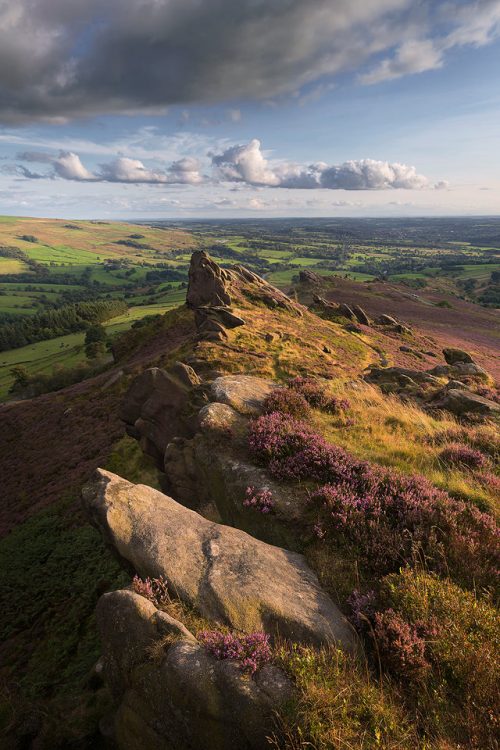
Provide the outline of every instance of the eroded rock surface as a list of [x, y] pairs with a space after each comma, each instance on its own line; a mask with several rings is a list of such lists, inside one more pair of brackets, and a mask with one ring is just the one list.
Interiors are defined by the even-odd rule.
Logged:
[[152, 488], [133, 484], [109, 472], [98, 470], [96, 479], [83, 489], [83, 501], [87, 514], [122, 560], [143, 577], [164, 577], [182, 600], [192, 605], [205, 617], [244, 632], [259, 630], [312, 644], [337, 643], [348, 649], [355, 648], [355, 639], [345, 618], [321, 588], [316, 577], [301, 555], [259, 541], [239, 530], [211, 522]]
[[463, 416], [471, 413], [492, 417], [500, 415], [500, 405], [493, 401], [467, 390], [463, 390], [456, 388], [452, 388], [443, 392], [442, 397], [432, 405], [435, 408], [445, 409], [459, 416]]
[[106, 594], [99, 601], [96, 613], [103, 654], [104, 677], [112, 692], [117, 708], [112, 724], [115, 741], [120, 750], [205, 750], [259, 750], [266, 746], [266, 737], [272, 728], [272, 715], [292, 695], [292, 686], [283, 672], [273, 665], [264, 665], [253, 678], [242, 673], [235, 662], [219, 661], [212, 657], [181, 622], [158, 610], [150, 601], [126, 589]]
[[237, 411], [243, 414], [250, 414], [254, 415], [260, 413], [265, 399], [278, 386], [272, 381], [258, 378], [253, 376], [239, 375], [232, 375], [228, 376], [222, 376], [214, 380], [210, 389], [210, 397], [213, 401], [228, 405]]
[[196, 416], [203, 399], [201, 391], [197, 400], [192, 390], [200, 386], [200, 380], [192, 368], [178, 361], [168, 372], [157, 367], [146, 370], [134, 380], [124, 399], [121, 411], [121, 417], [126, 424], [128, 434], [138, 439], [144, 452], [156, 459], [162, 469], [164, 455], [167, 444], [176, 436], [193, 436], [196, 426]]

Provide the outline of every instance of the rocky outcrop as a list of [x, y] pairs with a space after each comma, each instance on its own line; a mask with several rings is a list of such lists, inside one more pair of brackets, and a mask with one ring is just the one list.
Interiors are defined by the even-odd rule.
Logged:
[[84, 506], [89, 517], [121, 560], [142, 577], [163, 577], [181, 600], [192, 606], [204, 617], [244, 632], [260, 630], [294, 640], [314, 644], [337, 643], [348, 649], [355, 649], [355, 640], [347, 621], [319, 585], [318, 580], [301, 555], [262, 542], [237, 529], [213, 523], [152, 488], [134, 484], [100, 469], [94, 481], [85, 487], [83, 493]]
[[303, 313], [303, 309], [301, 305], [291, 300], [288, 296], [253, 272], [241, 265], [236, 265], [231, 268], [230, 273], [236, 287], [245, 296], [253, 301], [262, 303], [271, 309], [276, 308], [286, 310], [295, 316], [302, 317]]
[[323, 283], [323, 278], [319, 275], [309, 269], [302, 269], [299, 273], [299, 280], [301, 284], [305, 284], [317, 286]]
[[293, 689], [286, 675], [274, 665], [264, 665], [252, 678], [242, 673], [236, 662], [215, 660], [182, 623], [158, 609], [148, 600], [128, 590], [107, 593], [99, 600], [96, 616], [103, 652], [103, 675], [111, 690], [117, 710], [112, 720], [112, 734], [119, 750], [207, 750], [260, 750], [267, 745], [266, 739], [273, 727], [272, 716], [291, 697]]
[[211, 259], [205, 251], [200, 250], [193, 253], [191, 259], [189, 271], [189, 280], [186, 301], [187, 305], [193, 309], [205, 306], [231, 306], [231, 298], [229, 291], [230, 274]]
[[372, 367], [367, 377], [367, 381], [376, 383], [380, 385], [405, 387], [426, 384], [437, 386], [442, 385], [438, 378], [426, 372], [402, 367], [390, 367], [384, 368]]
[[375, 322], [380, 325], [395, 326], [399, 325], [398, 321], [394, 318], [393, 317], [386, 314], [382, 314], [377, 318]]
[[500, 405], [493, 401], [467, 390], [463, 390], [456, 388], [452, 388], [443, 391], [440, 398], [432, 404], [433, 408], [447, 410], [458, 416], [464, 416], [470, 414], [474, 414], [491, 417], [496, 417], [500, 416]]
[[226, 330], [245, 325], [245, 321], [232, 307], [233, 299], [241, 294], [254, 301], [259, 301], [272, 308], [282, 308], [296, 315], [302, 315], [302, 309], [282, 292], [266, 282], [256, 274], [242, 266], [236, 265], [229, 270], [221, 268], [205, 251], [195, 251], [192, 256], [189, 272], [189, 279], [186, 304], [195, 311], [195, 322], [201, 340], [220, 341], [227, 338]]
[[372, 323], [363, 308], [358, 305], [353, 305], [352, 310], [356, 317], [359, 323], [368, 326]]
[[474, 363], [474, 361], [470, 354], [462, 350], [454, 348], [446, 348], [442, 350], [446, 363], [450, 365], [454, 365], [458, 363]]
[[196, 428], [196, 415], [206, 399], [200, 386], [200, 380], [192, 368], [178, 361], [168, 372], [159, 368], [151, 368], [145, 371], [134, 380], [124, 399], [121, 411], [121, 417], [126, 424], [128, 434], [138, 439], [144, 452], [156, 459], [162, 469], [166, 445], [176, 436], [192, 436]]

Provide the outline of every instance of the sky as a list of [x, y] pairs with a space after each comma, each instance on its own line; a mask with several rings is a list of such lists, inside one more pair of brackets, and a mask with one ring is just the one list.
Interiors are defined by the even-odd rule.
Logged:
[[312, 216], [390, 216], [500, 215], [500, 0], [131, 0], [0, 0], [0, 214], [70, 218], [165, 219]]

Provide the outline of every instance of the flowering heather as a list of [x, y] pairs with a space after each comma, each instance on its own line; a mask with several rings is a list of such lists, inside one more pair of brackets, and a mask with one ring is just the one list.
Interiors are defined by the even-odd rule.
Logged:
[[274, 502], [272, 492], [267, 489], [257, 490], [253, 487], [247, 487], [246, 494], [243, 504], [246, 507], [250, 507], [264, 514], [270, 513], [274, 506]]
[[261, 416], [250, 424], [249, 439], [249, 445], [252, 456], [266, 463], [273, 459], [286, 457], [288, 455], [294, 455], [316, 436], [313, 429], [308, 425], [295, 418], [275, 412]]
[[212, 631], [201, 631], [197, 634], [197, 638], [203, 645], [208, 652], [218, 660], [234, 660], [242, 670], [253, 674], [272, 659], [272, 654], [268, 635], [262, 632], [257, 632], [246, 635], [237, 636], [231, 633], [227, 634], [214, 630]]
[[135, 575], [132, 581], [133, 590], [138, 594], [148, 599], [158, 607], [169, 602], [170, 598], [167, 581], [163, 577], [157, 578], [151, 578], [141, 579], [139, 576]]
[[364, 594], [355, 589], [351, 594], [347, 601], [351, 611], [350, 620], [359, 632], [364, 632], [367, 624], [367, 620], [372, 620], [375, 611], [376, 594], [372, 589]]
[[273, 391], [266, 399], [264, 403], [264, 411], [267, 413], [278, 412], [302, 419], [308, 417], [310, 413], [310, 407], [307, 401], [302, 394], [297, 391], [292, 390], [288, 388], [280, 388]]
[[425, 655], [426, 646], [425, 641], [418, 632], [417, 627], [407, 622], [401, 615], [390, 608], [384, 612], [377, 612], [374, 616], [374, 633], [381, 658], [386, 667], [399, 678], [422, 679], [431, 667]]
[[444, 463], [455, 466], [464, 467], [471, 469], [481, 469], [487, 467], [490, 463], [487, 457], [480, 451], [465, 444], [455, 443], [446, 447], [440, 452], [439, 457]]
[[302, 395], [310, 406], [332, 413], [336, 413], [347, 410], [350, 405], [348, 400], [330, 396], [326, 393], [323, 385], [315, 378], [299, 376], [291, 380], [288, 384], [288, 388]]
[[279, 480], [314, 481], [325, 484], [311, 494], [311, 502], [318, 514], [316, 525], [324, 535], [335, 534], [347, 539], [358, 548], [360, 557], [368, 568], [382, 575], [407, 564], [412, 565], [418, 559], [431, 569], [444, 574], [450, 573], [465, 584], [491, 586], [498, 571], [498, 530], [494, 519], [471, 505], [455, 500], [422, 477], [400, 475], [396, 471], [358, 460], [342, 448], [330, 444], [305, 423], [278, 413], [260, 416], [251, 424], [249, 439], [251, 453], [268, 467], [271, 474]]

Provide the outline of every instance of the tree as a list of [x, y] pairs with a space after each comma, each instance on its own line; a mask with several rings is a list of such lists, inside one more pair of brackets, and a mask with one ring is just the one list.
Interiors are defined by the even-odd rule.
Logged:
[[12, 368], [10, 372], [14, 379], [12, 384], [8, 392], [14, 393], [24, 389], [28, 386], [30, 382], [30, 378], [29, 374], [27, 370], [24, 366], [19, 365]]
[[105, 343], [107, 338], [105, 328], [100, 324], [94, 324], [87, 328], [85, 339], [85, 351], [88, 359], [96, 359], [100, 357], [105, 353], [106, 349]]

